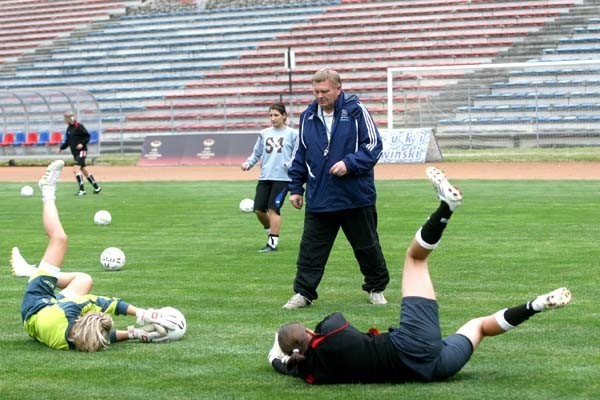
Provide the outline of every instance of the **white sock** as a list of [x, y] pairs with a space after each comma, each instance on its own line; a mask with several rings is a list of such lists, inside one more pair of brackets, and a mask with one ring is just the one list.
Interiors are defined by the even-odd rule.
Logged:
[[56, 192], [55, 187], [49, 186], [43, 186], [42, 189], [42, 201], [45, 202], [49, 200], [53, 201], [56, 200]]
[[61, 270], [57, 267], [52, 265], [42, 260], [40, 263], [38, 268], [40, 272], [42, 272], [46, 275], [48, 275], [57, 278], [60, 271]]
[[505, 318], [504, 319], [504, 314], [507, 309], [506, 308], [504, 309], [499, 311], [495, 313], [495, 317], [496, 321], [505, 332], [514, 328], [514, 326], [507, 322]]
[[269, 238], [268, 243], [272, 248], [276, 248], [278, 245], [278, 241], [279, 237], [277, 236], [270, 235]]
[[418, 244], [423, 248], [427, 250], [435, 250], [441, 241], [441, 240], [434, 244], [426, 243], [421, 234], [422, 228], [419, 228], [415, 235], [415, 238]]

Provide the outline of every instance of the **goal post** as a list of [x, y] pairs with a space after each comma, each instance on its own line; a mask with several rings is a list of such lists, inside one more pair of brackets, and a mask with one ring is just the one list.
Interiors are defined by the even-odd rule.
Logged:
[[578, 147], [600, 146], [600, 59], [566, 61], [543, 61], [520, 63], [394, 67], [387, 69], [387, 127], [389, 132], [401, 129], [430, 129], [442, 150], [451, 148], [460, 149]]

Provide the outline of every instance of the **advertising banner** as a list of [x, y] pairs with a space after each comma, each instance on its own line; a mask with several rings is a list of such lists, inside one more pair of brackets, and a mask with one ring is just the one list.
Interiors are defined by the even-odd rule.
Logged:
[[243, 163], [251, 153], [259, 134], [242, 134], [228, 133], [226, 134], [203, 134], [181, 135], [150, 135], [146, 137], [138, 165], [143, 166], [165, 166], [188, 165], [233, 165]]
[[423, 163], [427, 161], [437, 161], [441, 160], [441, 154], [433, 134], [433, 130], [428, 127], [423, 129], [404, 129], [381, 132], [383, 147], [383, 152], [379, 162], [382, 163]]

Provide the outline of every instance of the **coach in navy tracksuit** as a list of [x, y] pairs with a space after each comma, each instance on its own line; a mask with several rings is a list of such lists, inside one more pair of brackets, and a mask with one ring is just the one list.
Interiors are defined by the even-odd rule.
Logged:
[[389, 281], [389, 274], [379, 242], [377, 230], [376, 195], [373, 169], [381, 154], [382, 146], [380, 135], [369, 112], [356, 96], [345, 94], [341, 88], [341, 80], [338, 73], [330, 69], [322, 69], [314, 75], [312, 81], [315, 99], [300, 116], [299, 137], [292, 165], [288, 172], [290, 179], [290, 201], [295, 208], [300, 209], [304, 203], [304, 185], [306, 185], [306, 209], [303, 233], [297, 263], [297, 272], [294, 283], [295, 295], [282, 307], [289, 309], [305, 307], [318, 297], [317, 288], [323, 276], [326, 263], [340, 227], [352, 247], [364, 278], [362, 289], [368, 293], [372, 304], [387, 304], [383, 292]]

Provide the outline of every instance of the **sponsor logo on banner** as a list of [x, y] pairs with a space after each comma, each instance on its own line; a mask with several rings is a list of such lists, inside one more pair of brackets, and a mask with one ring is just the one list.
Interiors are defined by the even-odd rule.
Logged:
[[143, 166], [158, 165], [164, 166], [169, 165], [231, 165], [243, 163], [252, 151], [257, 139], [257, 134], [228, 133], [224, 134], [213, 133], [209, 134], [169, 135], [150, 135], [146, 136], [138, 164]]
[[162, 146], [162, 142], [159, 140], [153, 140], [149, 142], [150, 147], [150, 151], [148, 153], [144, 154], [144, 157], [148, 159], [153, 160], [159, 159], [159, 158], [163, 156], [160, 153], [160, 147]]
[[382, 155], [379, 160], [380, 163], [425, 163], [432, 134], [432, 129], [426, 128], [424, 129], [406, 129], [389, 131], [381, 134], [383, 147]]

